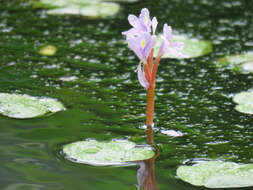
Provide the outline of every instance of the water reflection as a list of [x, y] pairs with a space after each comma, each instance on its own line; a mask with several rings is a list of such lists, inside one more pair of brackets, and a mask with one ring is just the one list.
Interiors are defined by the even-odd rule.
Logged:
[[146, 190], [150, 190], [155, 189], [153, 190], [158, 190], [158, 186], [156, 182], [155, 171], [155, 161], [157, 157], [158, 157], [160, 153], [158, 148], [155, 146], [154, 141], [154, 135], [153, 131], [152, 126], [147, 126], [146, 130], [147, 142], [149, 145], [153, 146], [156, 150], [156, 155], [152, 158], [148, 160], [143, 161], [139, 163], [140, 167], [137, 172], [138, 190], [142, 190], [140, 189]]

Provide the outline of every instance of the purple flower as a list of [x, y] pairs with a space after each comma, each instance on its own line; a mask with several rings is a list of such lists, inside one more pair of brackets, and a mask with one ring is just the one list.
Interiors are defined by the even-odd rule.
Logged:
[[147, 59], [151, 51], [154, 47], [156, 43], [157, 39], [157, 37], [148, 33], [143, 33], [136, 37], [131, 36], [127, 36], [127, 42], [130, 49], [134, 51], [134, 52], [140, 60], [141, 62], [145, 64], [147, 63]]
[[149, 87], [149, 82], [146, 80], [145, 73], [142, 68], [141, 64], [139, 64], [137, 68], [138, 79], [140, 84], [146, 89], [150, 88]]
[[161, 36], [162, 40], [163, 40], [159, 51], [159, 55], [161, 56], [165, 53], [173, 54], [174, 55], [179, 56], [183, 56], [184, 54], [183, 55], [182, 51], [184, 47], [184, 43], [182, 42], [173, 42], [172, 39], [172, 31], [171, 27], [166, 24], [164, 24], [163, 31], [163, 35]]
[[150, 15], [150, 14], [147, 8], [143, 8], [140, 13], [139, 18], [134, 15], [129, 15], [128, 18], [129, 23], [133, 26], [133, 28], [127, 31], [121, 33], [124, 35], [129, 36], [137, 36], [144, 32], [151, 33], [151, 27], [152, 25], [153, 32], [153, 34], [155, 30], [154, 27], [156, 28], [157, 24], [157, 21], [155, 17], [154, 17], [151, 22]]

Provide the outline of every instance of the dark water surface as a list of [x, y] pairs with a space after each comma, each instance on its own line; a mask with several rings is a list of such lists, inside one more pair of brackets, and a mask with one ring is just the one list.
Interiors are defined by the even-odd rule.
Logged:
[[[212, 159], [248, 163], [253, 163], [252, 117], [235, 111], [231, 96], [236, 93], [252, 88], [252, 74], [239, 74], [227, 69], [219, 69], [214, 65], [219, 57], [253, 50], [253, 3], [249, 0], [161, 0], [157, 1], [147, 0], [132, 4], [123, 4], [119, 14], [109, 19], [89, 20], [76, 16], [47, 16], [44, 10], [36, 10], [28, 3], [23, 0], [0, 0], [0, 92], [15, 92], [37, 96], [44, 96], [56, 98], [66, 106], [67, 110], [45, 118], [18, 120], [0, 116], [0, 189], [7, 190], [110, 190], [114, 189], [125, 190], [135, 190], [137, 182], [136, 173], [139, 166], [123, 167], [97, 167], [73, 163], [63, 158], [59, 153], [62, 144], [88, 138], [100, 140], [109, 140], [115, 138], [127, 138], [139, 143], [145, 143], [145, 133], [142, 127], [145, 121], [145, 91], [138, 83], [135, 71], [138, 61], [132, 52], [128, 49], [121, 32], [130, 28], [126, 18], [129, 13], [139, 14], [141, 8], [146, 7], [151, 11], [151, 15], [157, 17], [160, 24], [158, 30], [161, 31], [163, 23], [167, 22], [178, 33], [212, 41], [215, 49], [211, 54], [198, 58], [179, 61], [171, 59], [162, 60], [158, 72], [156, 110], [156, 126], [155, 141], [161, 152], [155, 163], [157, 182], [160, 190], [198, 190], [207, 188], [195, 187], [183, 182], [175, 177], [176, 168], [185, 163], [194, 163], [204, 159]], [[44, 44], [51, 44], [59, 49], [54, 57], [41, 56], [37, 52]], [[162, 130], [180, 130], [185, 136], [174, 138], [162, 134]], [[78, 80], [64, 81], [61, 77], [74, 77]]]

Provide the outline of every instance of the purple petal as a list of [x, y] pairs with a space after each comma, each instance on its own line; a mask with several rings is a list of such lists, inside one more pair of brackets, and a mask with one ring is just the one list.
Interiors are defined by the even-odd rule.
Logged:
[[138, 38], [134, 37], [131, 37], [127, 36], [127, 42], [129, 47], [133, 52], [134, 50], [134, 52], [141, 61], [141, 62], [145, 63], [146, 61], [145, 57], [144, 57], [140, 47], [139, 46], [138, 42]]
[[147, 58], [145, 59], [147, 59], [151, 51], [155, 46], [157, 39], [157, 37], [153, 35], [151, 37], [151, 35], [147, 33], [145, 36], [146, 40], [145, 38], [146, 42], [146, 45], [143, 52], [145, 57]]
[[163, 39], [162, 43], [160, 47], [158, 55], [161, 55], [159, 56], [163, 55], [166, 51], [166, 45], [165, 41], [167, 41]]
[[147, 8], [143, 8], [141, 11], [140, 16], [139, 14], [139, 19], [141, 19], [145, 24], [146, 25], [148, 26], [150, 23], [151, 25], [150, 14]]
[[139, 31], [135, 29], [137, 28], [132, 28], [132, 29], [122, 32], [122, 36], [123, 35], [131, 37], [135, 37], [139, 36]]
[[146, 8], [142, 8], [140, 15], [140, 17], [146, 17], [144, 16], [149, 17], [150, 14], [148, 9]]
[[146, 89], [148, 89], [149, 85], [148, 81], [146, 80], [145, 73], [142, 69], [142, 67], [140, 63], [137, 68], [138, 79], [140, 84]]
[[182, 56], [187, 56], [187, 55], [183, 53], [184, 45], [184, 43], [182, 42], [175, 42], [171, 44], [167, 51], [169, 53], [175, 56], [184, 57]]
[[184, 48], [184, 43], [182, 42], [175, 42], [173, 43], [172, 44], [172, 48], [177, 49], [175, 50], [182, 51]]
[[152, 23], [151, 21], [149, 12], [147, 8], [143, 8], [141, 11], [141, 14], [139, 16], [139, 21], [141, 28], [139, 28], [145, 32], [151, 32], [151, 27]]
[[128, 18], [129, 24], [136, 28], [137, 26], [138, 28], [139, 23], [139, 19], [134, 15], [129, 15]]
[[170, 42], [172, 39], [172, 31], [171, 27], [166, 24], [164, 24], [163, 29], [163, 34], [166, 39]]

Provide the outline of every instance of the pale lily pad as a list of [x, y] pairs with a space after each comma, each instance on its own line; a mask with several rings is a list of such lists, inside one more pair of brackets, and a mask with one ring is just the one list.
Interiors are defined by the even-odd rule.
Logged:
[[104, 2], [97, 0], [58, 0], [54, 1], [48, 0], [40, 0], [33, 5], [38, 8], [43, 8], [52, 9], [47, 11], [48, 14], [57, 15], [66, 15], [64, 14], [71, 15], [80, 15], [85, 17], [94, 18], [109, 16], [111, 16], [117, 13], [118, 13], [119, 9], [120, 8], [118, 4], [110, 2]]
[[219, 65], [223, 67], [229, 67], [237, 71], [245, 73], [253, 72], [253, 52], [249, 52], [249, 53], [235, 55], [231, 55], [223, 58], [220, 58], [218, 61]]
[[49, 0], [38, 0], [40, 1], [35, 1], [34, 3], [34, 7], [37, 8], [41, 8], [52, 9], [57, 8], [66, 7], [74, 5], [84, 6], [93, 2], [101, 2], [98, 0], [53, 0], [55, 1]]
[[45, 115], [51, 114], [65, 109], [63, 105], [61, 103], [54, 99], [50, 98], [42, 98], [25, 95], [16, 94], [0, 93], [0, 112], [1, 114], [12, 118], [16, 118], [21, 119], [39, 117]]
[[46, 45], [48, 46], [43, 47], [39, 50], [39, 54], [47, 56], [51, 56], [55, 55], [55, 54], [57, 50], [57, 48], [56, 47], [51, 45]]
[[140, 1], [141, 0], [103, 0], [101, 1], [115, 2], [121, 2], [132, 3]]
[[98, 166], [115, 165], [125, 165], [130, 162], [149, 159], [153, 157], [155, 153], [152, 147], [148, 145], [144, 146], [145, 145], [139, 146], [132, 142], [127, 140], [113, 140], [109, 142], [104, 141], [100, 142], [95, 140], [88, 140], [84, 141], [79, 141], [65, 145], [63, 148], [63, 152], [69, 160], [75, 162]]
[[80, 7], [75, 5], [67, 7], [60, 8], [49, 10], [47, 12], [48, 14], [59, 15], [65, 14], [74, 15], [79, 15], [92, 18], [102, 17], [107, 16], [111, 16], [115, 14], [119, 11], [119, 5], [114, 3], [91, 3], [93, 4], [89, 4]]
[[[167, 58], [182, 59], [193, 58], [202, 56], [212, 52], [212, 46], [211, 42], [202, 40], [195, 39], [191, 39], [184, 36], [180, 36], [174, 35], [173, 37], [173, 41], [176, 42], [182, 42], [184, 43], [184, 47], [183, 51], [184, 55], [183, 56], [179, 56], [166, 53], [164, 54], [162, 58]], [[159, 36], [157, 43], [155, 47], [155, 54], [156, 56], [158, 52], [162, 42], [162, 40]]]
[[233, 101], [238, 104], [235, 108], [236, 110], [240, 112], [249, 114], [253, 114], [253, 91], [249, 92], [242, 92], [237, 94], [233, 97]]
[[239, 164], [231, 162], [213, 161], [207, 161], [209, 162], [204, 162], [191, 166], [180, 166], [177, 170], [177, 176], [183, 180], [196, 186], [204, 186], [208, 188], [229, 188], [244, 187], [253, 186], [253, 164]]

